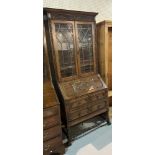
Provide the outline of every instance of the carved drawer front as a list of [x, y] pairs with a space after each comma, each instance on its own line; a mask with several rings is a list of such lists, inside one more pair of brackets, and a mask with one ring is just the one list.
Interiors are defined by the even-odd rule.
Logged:
[[96, 100], [102, 99], [108, 96], [107, 90], [105, 90], [95, 93], [89, 94], [89, 102], [98, 101]]
[[70, 120], [71, 121], [79, 118], [88, 114], [88, 110], [86, 109], [82, 110], [81, 110], [74, 113], [70, 113], [69, 121]]
[[91, 107], [90, 112], [93, 112], [101, 109], [106, 108], [106, 102], [102, 100], [102, 102], [100, 102], [100, 103], [95, 105]]
[[88, 96], [84, 96], [86, 97], [80, 97], [77, 99], [76, 99], [69, 101], [69, 104], [70, 108], [74, 108], [82, 105], [86, 103], [87, 103], [88, 99]]
[[90, 103], [88, 102], [86, 102], [86, 103], [80, 106], [74, 107], [75, 108], [70, 108], [69, 111], [71, 113], [73, 113], [77, 111], [80, 111], [87, 108]]
[[69, 108], [69, 112], [73, 113], [74, 112], [79, 111], [79, 110], [87, 108], [89, 106], [93, 106], [94, 104], [98, 104], [100, 101], [101, 103], [108, 97], [104, 96], [108, 94], [105, 92], [100, 92], [98, 93], [91, 94], [87, 97], [82, 99], [78, 99], [80, 100], [72, 103], [71, 102]]
[[43, 128], [46, 129], [59, 124], [60, 122], [60, 120], [59, 115], [55, 115], [50, 117], [44, 118], [43, 123]]
[[98, 101], [99, 104], [97, 104], [98, 108], [98, 109], [107, 108], [108, 106], [108, 100], [107, 99], [103, 99]]
[[89, 102], [85, 99], [81, 99], [83, 100], [80, 100], [76, 102], [70, 104], [69, 112], [70, 111], [71, 112], [76, 111], [81, 109], [81, 107], [85, 107], [88, 103]]
[[107, 101], [104, 99], [100, 100], [98, 100], [95, 102], [89, 103], [80, 107], [79, 106], [77, 111], [71, 110], [73, 111], [69, 113], [69, 120], [71, 121], [77, 119], [86, 115], [91, 114], [91, 113], [101, 109], [107, 108]]
[[44, 141], [55, 137], [59, 135], [61, 133], [60, 126], [56, 126], [51, 128], [50, 128], [43, 131], [43, 137]]
[[43, 115], [44, 119], [46, 117], [52, 116], [58, 114], [59, 110], [58, 106], [54, 106], [49, 108], [44, 109]]
[[49, 155], [50, 150], [51, 151], [54, 151], [58, 146], [62, 144], [61, 140], [61, 136], [59, 136], [57, 137], [52, 139], [45, 142], [44, 141], [43, 147], [44, 155], [46, 154]]

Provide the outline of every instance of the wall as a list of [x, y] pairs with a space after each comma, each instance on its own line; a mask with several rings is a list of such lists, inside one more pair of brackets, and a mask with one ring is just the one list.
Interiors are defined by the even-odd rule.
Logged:
[[112, 0], [43, 0], [43, 6], [46, 7], [53, 8], [66, 9], [70, 10], [85, 11], [92, 12], [96, 12], [100, 13], [96, 16], [96, 22], [99, 22], [105, 20], [112, 20]]

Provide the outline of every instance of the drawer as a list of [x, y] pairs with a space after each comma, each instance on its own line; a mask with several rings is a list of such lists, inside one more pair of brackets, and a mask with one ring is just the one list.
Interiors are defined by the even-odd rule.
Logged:
[[88, 99], [88, 97], [86, 94], [84, 97], [80, 97], [77, 99], [75, 99], [68, 101], [69, 106], [72, 108], [77, 107], [86, 103], [87, 103]]
[[99, 101], [99, 100], [103, 100], [107, 99], [108, 95], [108, 90], [106, 89], [101, 91], [93, 93], [92, 93], [78, 99], [75, 99], [70, 101], [69, 100], [67, 104], [69, 105], [68, 108], [69, 108], [69, 112], [73, 112], [78, 111], [84, 108], [87, 108], [87, 106], [94, 105], [94, 101], [96, 105]]
[[104, 99], [104, 98], [108, 97], [108, 91], [106, 90], [102, 90], [102, 91], [95, 93], [89, 94], [89, 101], [95, 101], [100, 99]]
[[46, 117], [47, 117], [55, 115], [59, 113], [59, 106], [55, 106], [48, 108], [44, 109], [43, 114], [44, 119]]
[[80, 111], [87, 108], [89, 104], [90, 106], [90, 103], [89, 102], [85, 102], [87, 103], [73, 108], [69, 108], [69, 112], [72, 113], [77, 112], [75, 111]]
[[60, 119], [59, 115], [55, 115], [50, 117], [44, 118], [43, 123], [43, 128], [46, 129], [56, 125], [60, 124]]
[[102, 101], [102, 103], [97, 104], [93, 106], [92, 107], [90, 110], [90, 112], [94, 112], [95, 111], [106, 108], [106, 101]]
[[[83, 109], [85, 109], [91, 106], [91, 107], [97, 104], [102, 104], [103, 105], [105, 101], [106, 103], [106, 98], [104, 97], [105, 98], [101, 98], [94, 100], [96, 101], [89, 101], [85, 102], [85, 105], [83, 102], [82, 106], [80, 103], [78, 106], [72, 107], [69, 108], [69, 112], [71, 113], [82, 110]], [[74, 102], [73, 104], [75, 104]]]
[[97, 103], [98, 107], [105, 108], [103, 107], [107, 108], [108, 104], [108, 98], [104, 99], [98, 100], [98, 105]]
[[104, 99], [100, 100], [99, 100], [95, 102], [90, 104], [90, 103], [86, 106], [79, 107], [78, 111], [74, 111], [70, 113], [69, 114], [69, 120], [71, 121], [84, 116], [89, 114], [95, 111], [102, 109], [107, 108], [107, 104], [108, 104], [107, 100], [102, 100]]
[[50, 155], [49, 154], [50, 151], [54, 151], [58, 146], [62, 145], [62, 141], [61, 136], [58, 136], [58, 137], [51, 139], [43, 143], [43, 150], [44, 154]]
[[72, 103], [71, 102], [69, 106], [71, 109], [78, 108], [80, 106], [84, 105], [84, 104], [88, 103], [87, 99], [83, 99]]
[[70, 121], [74, 120], [83, 116], [87, 115], [88, 113], [88, 109], [86, 109], [73, 113], [68, 114], [70, 115], [69, 118]]
[[59, 135], [61, 135], [61, 131], [60, 126], [54, 126], [54, 127], [47, 129], [43, 131], [43, 139], [44, 141], [55, 137]]

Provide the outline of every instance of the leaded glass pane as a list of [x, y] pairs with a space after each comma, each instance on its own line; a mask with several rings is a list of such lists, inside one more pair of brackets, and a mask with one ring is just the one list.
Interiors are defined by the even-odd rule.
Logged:
[[74, 46], [73, 29], [73, 25], [70, 23], [55, 23], [56, 40], [57, 42], [58, 52], [60, 65], [60, 69], [61, 75], [64, 79], [64, 77], [72, 76], [76, 74], [75, 59]]
[[94, 68], [93, 59], [93, 40], [92, 29], [92, 25], [90, 24], [77, 24], [78, 38], [80, 54], [80, 65], [81, 73], [84, 73], [93, 72]]

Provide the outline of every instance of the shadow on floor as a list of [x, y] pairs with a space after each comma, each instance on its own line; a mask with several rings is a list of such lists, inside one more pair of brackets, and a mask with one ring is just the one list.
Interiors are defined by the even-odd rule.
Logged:
[[76, 155], [79, 150], [89, 144], [92, 144], [98, 151], [107, 145], [111, 143], [112, 143], [112, 125], [109, 126], [107, 125], [104, 126], [99, 128], [85, 136], [73, 142], [71, 146], [69, 147], [68, 148], [65, 155]]

